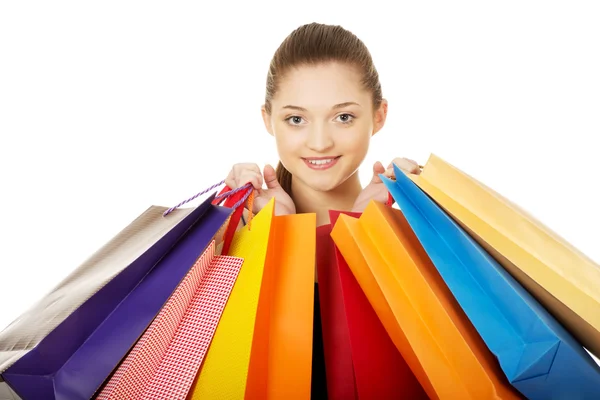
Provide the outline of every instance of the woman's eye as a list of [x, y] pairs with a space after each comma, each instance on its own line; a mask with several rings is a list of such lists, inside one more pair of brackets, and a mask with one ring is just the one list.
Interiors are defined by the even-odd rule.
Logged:
[[302, 117], [296, 116], [292, 116], [286, 119], [288, 123], [289, 123], [292, 125], [300, 125], [303, 121]]
[[342, 114], [338, 116], [339, 121], [346, 124], [352, 122], [352, 121], [354, 117], [350, 114]]

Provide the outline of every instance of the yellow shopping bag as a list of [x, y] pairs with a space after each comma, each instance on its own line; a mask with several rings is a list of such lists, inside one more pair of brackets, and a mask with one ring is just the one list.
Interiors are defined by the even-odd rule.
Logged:
[[197, 399], [227, 398], [232, 399], [305, 399], [310, 397], [311, 389], [312, 345], [316, 243], [316, 214], [298, 214], [273, 217], [274, 199], [252, 219], [251, 229], [243, 228], [235, 233], [228, 255], [243, 258], [244, 262], [221, 318], [203, 364], [188, 398]]
[[253, 218], [251, 229], [241, 229], [235, 233], [228, 255], [245, 259], [221, 317], [203, 364], [187, 398], [198, 399], [227, 398], [232, 399], [243, 399], [246, 385], [257, 310], [274, 210], [274, 198]]
[[479, 242], [488, 251], [587, 348], [596, 355], [600, 357], [600, 266], [579, 251], [539, 221], [493, 190], [435, 155], [431, 155], [420, 175], [410, 175], [411, 179]]

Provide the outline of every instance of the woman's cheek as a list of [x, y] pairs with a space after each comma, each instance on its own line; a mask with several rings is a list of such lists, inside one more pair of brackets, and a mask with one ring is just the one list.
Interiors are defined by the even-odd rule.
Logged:
[[300, 131], [293, 131], [289, 128], [279, 130], [275, 136], [276, 141], [278, 150], [282, 153], [290, 154], [294, 153], [295, 154], [302, 153], [304, 145], [303, 133]]
[[348, 155], [352, 154], [362, 159], [367, 153], [371, 136], [368, 133], [368, 131], [361, 127], [354, 127], [355, 129], [344, 132], [337, 137], [336, 146], [341, 150]]

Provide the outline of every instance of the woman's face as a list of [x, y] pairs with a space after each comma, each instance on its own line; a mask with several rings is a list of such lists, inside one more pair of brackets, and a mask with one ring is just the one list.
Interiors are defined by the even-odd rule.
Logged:
[[385, 121], [387, 106], [385, 100], [378, 111], [374, 112], [371, 92], [364, 89], [359, 72], [353, 67], [338, 63], [329, 63], [316, 66], [303, 66], [291, 70], [280, 80], [278, 90], [271, 102], [272, 111], [270, 116], [263, 110], [263, 117], [268, 131], [275, 137], [280, 160], [285, 167], [294, 177], [305, 185], [317, 191], [328, 191], [337, 187], [355, 173], [365, 158], [368, 151], [370, 138], [382, 127]]

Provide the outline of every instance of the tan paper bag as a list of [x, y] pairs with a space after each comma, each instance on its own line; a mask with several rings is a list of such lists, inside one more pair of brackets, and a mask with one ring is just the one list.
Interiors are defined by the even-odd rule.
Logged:
[[435, 155], [431, 155], [420, 175], [410, 175], [411, 179], [477, 240], [487, 250], [585, 346], [596, 356], [600, 356], [600, 266], [522, 209], [490, 188]]
[[[60, 324], [83, 303], [108, 283], [113, 278], [142, 255], [160, 240], [165, 241], [165, 245], [171, 247], [185, 231], [184, 225], [194, 222], [185, 220], [194, 208], [177, 209], [164, 218], [162, 214], [168, 208], [151, 206], [131, 223], [75, 270], [31, 308], [21, 315], [0, 333], [0, 374], [32, 349], [56, 327]], [[2, 387], [7, 384], [0, 381], [0, 394], [8, 397], [9, 390]], [[175, 226], [179, 226], [178, 232], [174, 232]], [[156, 253], [154, 258], [163, 256]]]

